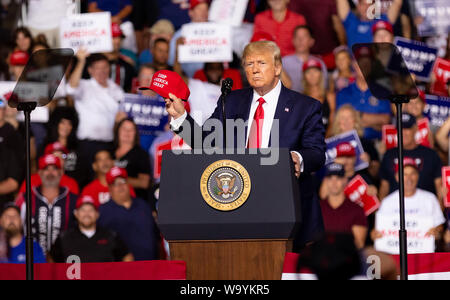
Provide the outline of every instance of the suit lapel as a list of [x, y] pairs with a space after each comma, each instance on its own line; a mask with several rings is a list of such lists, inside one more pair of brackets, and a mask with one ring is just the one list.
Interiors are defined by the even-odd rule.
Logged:
[[[279, 136], [281, 139], [281, 133], [284, 132], [289, 117], [292, 110], [292, 103], [290, 103], [291, 99], [288, 94], [287, 92], [287, 88], [285, 88], [283, 84], [281, 90], [277, 105], [276, 111], [274, 116], [274, 120], [278, 119], [279, 121]], [[271, 145], [271, 137], [270, 139], [269, 146]]]

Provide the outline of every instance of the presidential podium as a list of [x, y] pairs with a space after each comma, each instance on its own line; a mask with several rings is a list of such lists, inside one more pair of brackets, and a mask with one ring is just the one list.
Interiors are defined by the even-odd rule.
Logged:
[[279, 158], [277, 163], [272, 165], [262, 165], [261, 161], [265, 156], [261, 154], [231, 154], [217, 155], [195, 154], [177, 154], [167, 150], [163, 153], [159, 203], [158, 208], [158, 223], [163, 235], [170, 245], [171, 260], [184, 260], [187, 265], [187, 280], [279, 280], [281, 277], [285, 253], [292, 251], [293, 238], [300, 225], [301, 219], [300, 207], [301, 203], [298, 182], [294, 175], [294, 167], [288, 149], [279, 149]]

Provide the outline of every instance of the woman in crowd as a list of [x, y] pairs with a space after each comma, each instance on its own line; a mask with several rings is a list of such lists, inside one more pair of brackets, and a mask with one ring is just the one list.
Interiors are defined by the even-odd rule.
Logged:
[[322, 118], [325, 128], [328, 128], [331, 123], [333, 122], [334, 114], [336, 107], [335, 98], [335, 94], [330, 92], [327, 93], [325, 85], [324, 75], [322, 70], [322, 66], [319, 60], [313, 58], [309, 58], [303, 65], [303, 76], [302, 78], [304, 90], [304, 94], [320, 101], [323, 105]]
[[344, 46], [338, 46], [334, 51], [335, 58], [336, 68], [329, 80], [329, 90], [335, 93], [337, 93], [341, 90], [347, 87], [355, 81], [355, 75], [352, 69], [352, 57], [348, 47]]
[[[64, 168], [65, 174], [77, 180], [81, 174], [77, 174], [77, 160], [78, 156], [77, 154], [78, 140], [76, 135], [79, 121], [77, 112], [74, 108], [66, 107], [57, 107], [53, 112], [50, 117], [48, 125], [48, 131], [45, 146], [58, 142], [67, 149], [67, 153], [64, 157]], [[40, 154], [43, 154], [41, 150]]]
[[150, 161], [149, 156], [141, 147], [139, 141], [139, 136], [137, 127], [133, 120], [129, 118], [127, 118], [120, 121], [115, 128], [114, 137], [114, 153], [116, 162], [116, 166], [126, 169], [128, 174], [128, 182], [135, 190], [137, 197], [147, 201], [148, 198], [148, 190], [150, 186]]
[[25, 27], [18, 27], [14, 32], [13, 37], [13, 41], [15, 45], [15, 50], [23, 51], [26, 52], [31, 55], [32, 53], [33, 48], [34, 44], [33, 38], [30, 31]]

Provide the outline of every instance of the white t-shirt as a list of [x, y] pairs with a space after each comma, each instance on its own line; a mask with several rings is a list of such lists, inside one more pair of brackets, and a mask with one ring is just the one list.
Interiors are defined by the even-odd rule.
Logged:
[[72, 6], [73, 0], [29, 0], [28, 13], [27, 26], [37, 29], [45, 30], [54, 29], [60, 26], [60, 21], [69, 13], [69, 10]]
[[113, 129], [116, 115], [119, 109], [119, 103], [124, 99], [124, 92], [117, 84], [108, 79], [108, 87], [104, 88], [93, 78], [88, 80], [80, 80], [78, 88], [74, 89], [67, 83], [66, 90], [67, 94], [73, 96], [75, 101], [75, 107], [79, 116], [79, 125], [77, 135], [80, 140], [84, 139], [108, 142], [113, 141]]
[[188, 86], [191, 93], [188, 100], [190, 105], [191, 110], [190, 114], [196, 122], [197, 124], [202, 125], [213, 113], [217, 105], [217, 103], [221, 94], [221, 86], [212, 84], [195, 79], [190, 78]]
[[[433, 221], [433, 227], [437, 227], [445, 222], [445, 218], [442, 211], [438, 200], [434, 194], [424, 190], [417, 189], [416, 193], [411, 197], [405, 197], [405, 213], [406, 217], [411, 219], [415, 216], [420, 217], [432, 217]], [[384, 200], [383, 200], [379, 209], [377, 215], [381, 214], [386, 215], [399, 215], [399, 192], [398, 190], [387, 196]]]

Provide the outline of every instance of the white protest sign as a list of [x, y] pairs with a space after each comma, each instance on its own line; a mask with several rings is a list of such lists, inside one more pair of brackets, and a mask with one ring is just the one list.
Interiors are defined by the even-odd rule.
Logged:
[[16, 84], [16, 82], [10, 81], [0, 81], [0, 98], [5, 99], [5, 95], [9, 93], [12, 93]]
[[80, 47], [84, 47], [89, 53], [95, 53], [110, 52], [113, 50], [111, 28], [111, 14], [107, 12], [98, 13], [76, 14], [63, 19], [61, 22], [60, 30], [61, 48], [71, 48], [76, 52]]
[[232, 62], [232, 56], [231, 29], [230, 25], [212, 23], [191, 23], [182, 26], [182, 35], [185, 39], [185, 44], [179, 46], [179, 62], [182, 63], [205, 62]]
[[237, 27], [241, 26], [244, 18], [248, 3], [248, 0], [214, 0], [211, 4], [209, 12], [209, 21], [223, 24], [227, 24], [232, 26]]
[[[407, 216], [406, 220], [407, 240], [407, 249], [409, 254], [420, 253], [431, 253], [435, 252], [435, 240], [433, 236], [426, 236], [427, 232], [433, 227], [433, 218], [429, 217]], [[399, 254], [399, 230], [400, 226], [399, 219], [399, 215], [390, 215], [376, 214], [376, 230], [380, 231], [383, 237], [375, 240], [375, 250], [393, 254]]]

